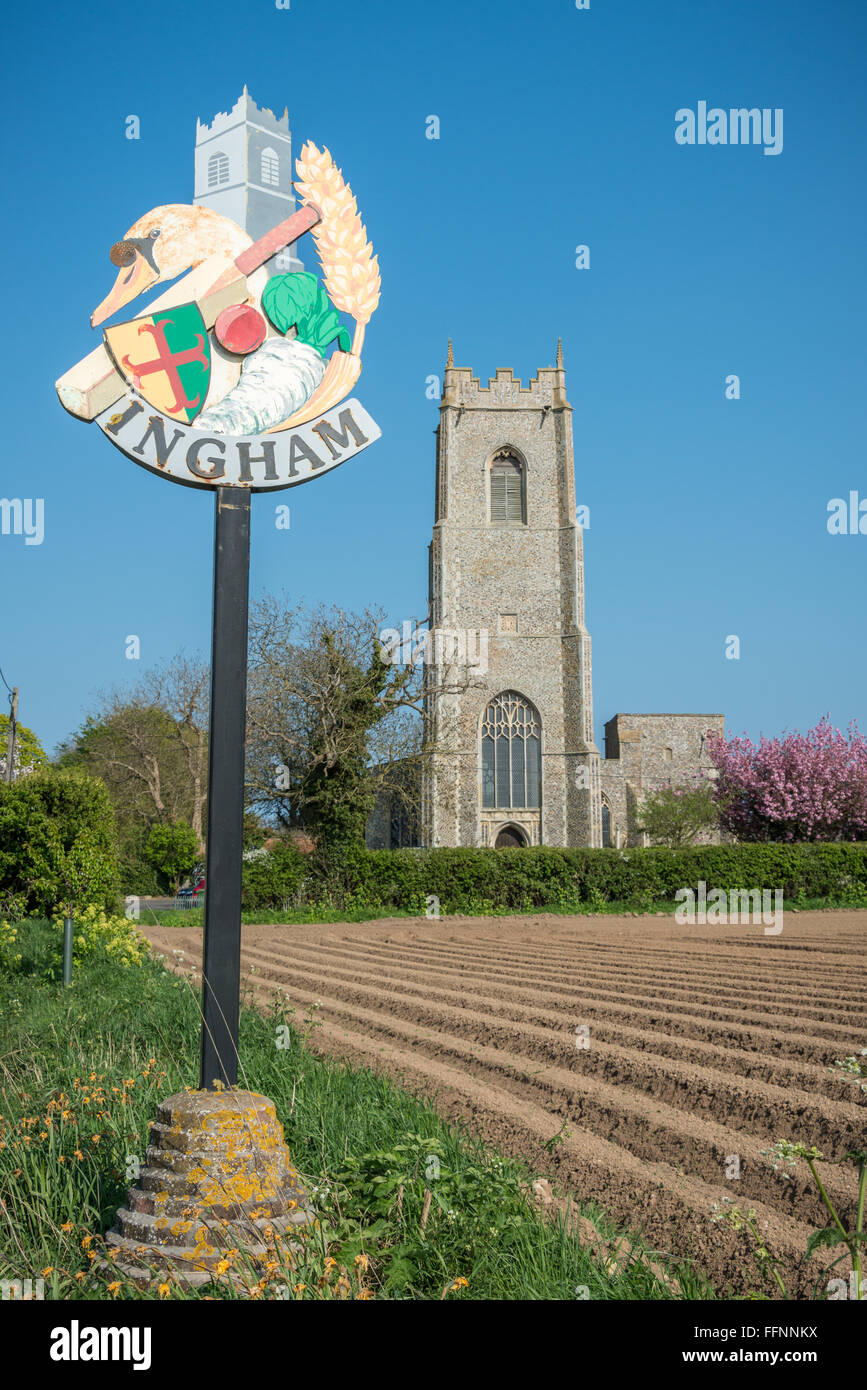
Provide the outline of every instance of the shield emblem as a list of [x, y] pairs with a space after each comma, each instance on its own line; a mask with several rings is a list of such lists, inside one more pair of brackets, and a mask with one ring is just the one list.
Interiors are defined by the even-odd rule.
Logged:
[[204, 406], [209, 386], [211, 356], [209, 339], [202, 315], [196, 303], [189, 303], [140, 317], [103, 330], [106, 346], [119, 372], [142, 397], [164, 415], [185, 423], [191, 423]]

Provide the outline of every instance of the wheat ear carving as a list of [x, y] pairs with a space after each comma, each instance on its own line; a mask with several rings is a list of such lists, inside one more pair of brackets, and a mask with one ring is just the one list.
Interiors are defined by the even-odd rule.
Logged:
[[366, 325], [379, 303], [381, 283], [378, 262], [357, 209], [356, 201], [327, 148], [320, 150], [308, 140], [296, 161], [297, 181], [294, 186], [303, 199], [319, 208], [322, 220], [311, 230], [322, 267], [325, 288], [336, 308], [353, 316], [356, 326], [351, 350], [353, 355], [360, 356]]

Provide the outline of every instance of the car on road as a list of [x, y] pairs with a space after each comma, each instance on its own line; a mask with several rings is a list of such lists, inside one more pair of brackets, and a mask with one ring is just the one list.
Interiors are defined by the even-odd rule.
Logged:
[[180, 898], [191, 898], [195, 900], [205, 888], [205, 879], [203, 876], [197, 878], [192, 886], [188, 886], [180, 889], [177, 895]]

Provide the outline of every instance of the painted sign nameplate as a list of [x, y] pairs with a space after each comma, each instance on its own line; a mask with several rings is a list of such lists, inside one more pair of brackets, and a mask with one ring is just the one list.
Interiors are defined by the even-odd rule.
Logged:
[[200, 488], [239, 487], [255, 492], [292, 487], [335, 468], [381, 437], [381, 430], [356, 398], [345, 400], [317, 418], [295, 428], [269, 434], [238, 436], [208, 432], [161, 414], [137, 394], [130, 392], [96, 417], [96, 422], [107, 438], [136, 463], [179, 484]]

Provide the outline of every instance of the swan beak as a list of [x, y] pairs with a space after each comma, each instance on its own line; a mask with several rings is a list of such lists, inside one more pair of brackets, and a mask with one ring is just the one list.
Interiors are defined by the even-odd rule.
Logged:
[[142, 253], [137, 250], [132, 264], [121, 266], [115, 283], [110, 293], [97, 307], [91, 316], [91, 326], [96, 327], [110, 317], [118, 310], [129, 303], [160, 278], [159, 273]]

